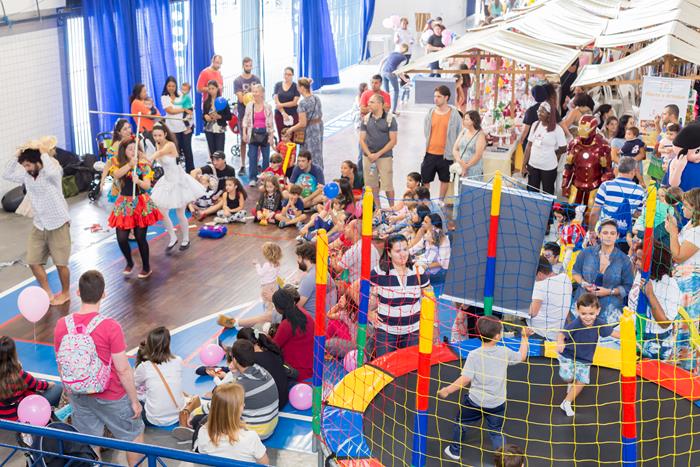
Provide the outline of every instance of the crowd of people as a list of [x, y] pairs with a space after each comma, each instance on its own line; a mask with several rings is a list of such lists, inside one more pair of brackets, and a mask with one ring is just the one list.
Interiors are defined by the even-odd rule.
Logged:
[[[243, 59], [243, 73], [235, 80], [236, 106], [221, 105], [221, 56], [216, 55], [197, 80], [196, 91], [202, 93], [203, 122], [192, 122], [191, 86], [168, 77], [160, 102], [168, 119], [163, 120], [143, 84], [135, 85], [130, 110], [140, 118], [116, 122], [105, 175], [113, 178], [113, 209], [108, 219], [125, 259], [124, 275], [131, 275], [134, 264], [128, 242], [133, 233], [141, 260], [140, 280], [151, 276], [147, 228], [162, 220], [170, 237], [167, 248], [189, 249], [188, 209], [198, 222], [254, 222], [262, 227], [294, 228], [298, 230], [296, 251], [283, 251], [276, 243], [264, 242], [256, 268], [264, 314], [253, 318], [219, 317], [221, 326], [239, 328], [237, 341], [226, 351], [227, 366], [198, 369], [212, 378], [212, 392], [187, 398], [182, 392], [183, 360], [171, 352], [168, 328], [151, 329], [143, 342], [135, 370], [128, 363], [122, 326], [99, 312], [106, 285], [99, 271], [88, 271], [79, 278], [80, 310], [58, 320], [53, 338], [63, 382], [73, 409], [72, 422], [80, 432], [101, 436], [106, 428], [118, 439], [141, 442], [145, 425], [166, 426], [178, 423], [177, 436], [191, 441], [198, 452], [263, 463], [269, 461], [262, 441], [272, 435], [292, 383], [309, 379], [313, 371], [313, 340], [316, 315], [316, 235], [322, 228], [329, 234], [330, 264], [326, 291], [327, 353], [340, 360], [356, 345], [360, 296], [362, 188], [371, 187], [374, 195], [367, 355], [374, 357], [417, 344], [421, 301], [428, 287], [440, 295], [452, 253], [450, 241], [458, 208], [448, 209], [444, 202], [454, 176], [482, 178], [487, 136], [478, 111], [466, 110], [468, 87], [455, 97], [446, 85], [434, 90], [434, 103], [423, 118], [425, 142], [421, 161], [398, 191], [394, 185], [394, 153], [399, 131], [397, 67], [410, 55], [414, 44], [405, 20], [396, 34], [396, 48], [367, 86], [361, 86], [357, 101], [358, 159], [343, 161], [331, 182], [325, 175], [333, 169], [324, 166], [322, 104], [306, 77], [294, 81], [294, 69], [286, 68], [270, 103], [249, 58]], [[484, 345], [469, 355], [459, 379], [438, 392], [442, 399], [470, 383], [455, 425], [455, 438], [444, 454], [458, 460], [462, 425], [485, 416], [494, 447], [517, 454], [518, 448], [503, 443], [502, 427], [506, 396], [505, 369], [526, 359], [529, 337], [556, 342], [562, 380], [570, 384], [560, 408], [571, 417], [576, 397], [590, 381], [590, 366], [598, 338], [615, 339], [623, 306], [635, 306], [644, 295], [650, 310], [645, 322], [643, 356], [670, 361], [695, 374], [699, 366], [688, 326], [675, 321], [680, 304], [694, 320], [700, 319], [700, 127], [693, 123], [681, 129], [678, 107], [668, 106], [658, 120], [659, 143], [651, 147], [641, 140], [633, 116], [616, 117], [610, 105], [598, 105], [581, 89], [566, 91], [546, 82], [532, 88], [534, 103], [524, 114], [522, 143], [526, 152], [522, 172], [529, 188], [570, 198], [552, 207], [552, 241], [544, 243], [519, 353], [497, 345], [504, 328], [496, 318], [471, 319], [484, 310], [456, 307], [451, 337], [454, 341], [479, 335]], [[63, 290], [50, 298], [55, 305], [69, 300], [70, 216], [61, 192], [60, 169], [44, 147], [25, 147], [7, 169], [4, 177], [25, 185], [35, 213], [27, 259], [40, 285], [51, 295], [43, 266], [50, 255], [58, 268]], [[16, 403], [30, 393], [43, 393], [54, 406], [60, 398], [61, 386], [36, 380], [21, 368], [12, 339], [0, 337], [0, 418], [16, 419]], [[88, 330], [94, 344], [96, 374], [90, 374], [90, 391], [69, 379], [76, 366], [75, 348], [68, 345], [78, 326]], [[642, 212], [649, 208], [644, 186], [658, 183], [651, 273], [641, 269]], [[191, 141], [194, 124], [203, 125], [211, 162], [196, 169], [192, 158]], [[239, 172], [225, 161], [224, 134], [232, 123], [241, 134]], [[294, 255], [303, 276], [298, 286], [280, 283], [279, 273], [282, 256]], [[656, 153], [663, 161], [661, 177], [650, 177], [643, 162]], [[181, 225], [179, 239], [168, 213], [173, 208]], [[431, 198], [430, 187], [437, 176], [439, 197]], [[153, 164], [162, 167], [162, 177], [154, 177]], [[248, 188], [237, 176], [247, 170]], [[582, 145], [589, 149], [586, 157], [577, 158]], [[484, 361], [495, 371], [483, 375]], [[439, 47], [429, 37], [428, 47]]]

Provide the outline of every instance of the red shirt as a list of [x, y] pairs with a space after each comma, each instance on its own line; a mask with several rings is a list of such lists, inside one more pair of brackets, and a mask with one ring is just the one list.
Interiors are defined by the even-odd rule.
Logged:
[[282, 170], [282, 166], [279, 167], [278, 170], [274, 170], [271, 165], [267, 167], [267, 168], [262, 171], [263, 176], [270, 173], [276, 175], [281, 186], [283, 187], [286, 185], [284, 172]]
[[13, 421], [17, 421], [17, 412], [18, 404], [25, 398], [40, 391], [45, 391], [48, 387], [48, 382], [37, 380], [30, 374], [21, 369], [20, 373], [20, 377], [24, 384], [23, 388], [16, 391], [9, 397], [0, 401], [0, 419], [3, 419]]
[[307, 324], [305, 330], [296, 329], [292, 334], [292, 327], [288, 320], [283, 319], [278, 328], [273, 340], [281, 349], [283, 358], [285, 363], [299, 371], [299, 381], [309, 378], [313, 375], [313, 353], [314, 331], [314, 318], [304, 309], [300, 307], [299, 308], [307, 318]]
[[[360, 98], [360, 107], [368, 107], [368, 102], [371, 97], [375, 92], [370, 89], [365, 91], [364, 91]], [[391, 103], [391, 97], [388, 93], [383, 90], [381, 90], [377, 93], [381, 94], [384, 100], [384, 108], [390, 107]]]
[[[126, 344], [123, 332], [121, 326], [114, 320], [110, 318], [106, 318], [97, 326], [91, 335], [95, 343], [96, 350], [99, 358], [105, 365], [109, 365], [111, 361], [111, 355], [126, 351]], [[114, 365], [112, 363], [110, 378], [107, 388], [104, 392], [94, 395], [93, 397], [109, 400], [117, 400], [127, 395], [119, 379]], [[54, 343], [55, 351], [58, 351], [62, 339], [67, 334], [67, 330], [64, 316], [57, 321], [54, 336]], [[85, 314], [75, 313], [72, 314], [76, 328], [81, 325], [86, 327], [98, 313], [94, 312]]]
[[[219, 89], [223, 91], [223, 78], [221, 72], [217, 70], [213, 70], [210, 66], [202, 70], [198, 78], [196, 86], [197, 91], [207, 87], [207, 83], [211, 80], [215, 80], [219, 85]], [[206, 91], [202, 94], [206, 95]]]
[[[287, 151], [287, 143], [285, 142], [279, 142], [276, 148], [276, 151], [284, 158], [286, 157]], [[288, 168], [293, 166], [295, 165], [296, 153], [296, 145], [292, 151], [291, 151], [290, 155], [290, 159], [288, 164]]]

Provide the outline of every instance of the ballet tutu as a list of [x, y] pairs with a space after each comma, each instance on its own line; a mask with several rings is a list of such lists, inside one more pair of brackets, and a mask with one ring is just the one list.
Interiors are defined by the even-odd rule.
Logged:
[[167, 210], [181, 208], [205, 195], [205, 188], [192, 177], [184, 173], [184, 171], [180, 171], [175, 173], [167, 174], [158, 181], [152, 190], [151, 197], [153, 201], [159, 209]]
[[136, 202], [133, 202], [134, 198], [130, 196], [119, 196], [115, 202], [114, 208], [108, 220], [109, 226], [117, 229], [130, 230], [136, 227], [144, 228], [153, 225], [163, 218], [161, 213], [148, 195], [143, 194], [136, 197]]

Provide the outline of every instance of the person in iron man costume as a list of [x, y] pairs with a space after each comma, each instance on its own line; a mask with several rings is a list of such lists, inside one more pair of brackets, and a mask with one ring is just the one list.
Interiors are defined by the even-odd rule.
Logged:
[[566, 164], [564, 170], [562, 184], [562, 194], [571, 203], [587, 205], [592, 205], [596, 191], [603, 182], [615, 178], [611, 165], [611, 148], [605, 140], [597, 131], [597, 118], [591, 115], [585, 115], [580, 118], [578, 126], [578, 136], [569, 143]]

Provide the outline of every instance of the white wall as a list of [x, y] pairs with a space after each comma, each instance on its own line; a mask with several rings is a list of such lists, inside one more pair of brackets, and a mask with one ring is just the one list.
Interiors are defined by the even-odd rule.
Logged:
[[[48, 135], [56, 136], [59, 147], [66, 147], [66, 123], [64, 119], [63, 73], [61, 59], [63, 53], [62, 40], [55, 18], [44, 21], [13, 25], [11, 29], [6, 27], [0, 28], [0, 88], [4, 91], [2, 110], [0, 114], [0, 175], [4, 169], [8, 160], [16, 155], [16, 147], [29, 140]], [[0, 197], [14, 185], [0, 178]]]
[[[414, 33], [416, 32], [415, 17], [415, 12], [430, 13], [431, 17], [441, 16], [446, 24], [449, 26], [460, 22], [465, 18], [467, 5], [466, 0], [435, 0], [431, 1], [421, 0], [377, 0], [375, 3], [375, 12], [372, 26], [370, 30], [370, 34], [392, 34], [391, 30], [384, 28], [381, 24], [384, 18], [394, 15], [403, 16], [409, 18], [409, 30]], [[456, 30], [458, 33], [463, 31]], [[419, 28], [422, 30], [423, 25]]]

